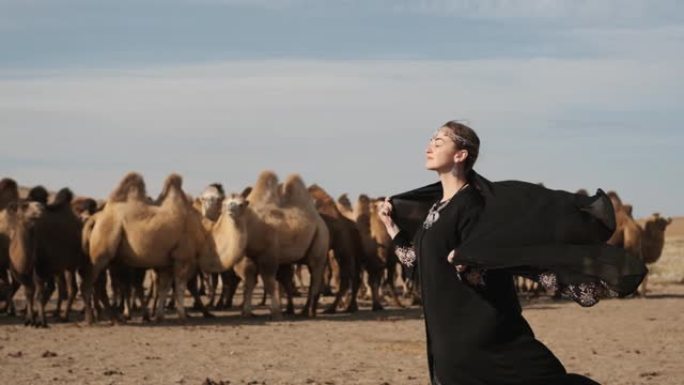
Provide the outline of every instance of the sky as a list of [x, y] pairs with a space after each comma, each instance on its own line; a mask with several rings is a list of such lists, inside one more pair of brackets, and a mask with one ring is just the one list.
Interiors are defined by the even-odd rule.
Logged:
[[390, 195], [435, 181], [436, 175], [424, 169], [424, 152], [428, 139], [439, 126], [450, 119], [463, 120], [477, 131], [483, 143], [475, 169], [491, 180], [515, 179], [543, 183], [552, 189], [616, 190], [640, 218], [656, 212], [671, 216], [684, 216], [684, 101], [684, 2], [673, 0], [573, 0], [461, 0], [422, 1], [172, 0], [102, 1], [0, 0], [0, 176], [10, 176], [26, 187], [40, 184], [55, 190], [67, 185], [79, 194], [105, 198], [127, 171], [143, 173], [150, 193], [157, 194], [166, 175], [174, 171], [183, 175], [187, 192], [197, 195], [208, 183], [222, 182], [228, 191], [239, 191], [255, 181], [260, 170], [273, 169], [283, 178], [298, 172], [308, 184], [317, 183], [335, 197], [342, 194]]

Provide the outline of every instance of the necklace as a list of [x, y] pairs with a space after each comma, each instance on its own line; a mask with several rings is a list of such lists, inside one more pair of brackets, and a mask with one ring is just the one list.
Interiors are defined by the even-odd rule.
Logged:
[[439, 213], [456, 195], [468, 185], [468, 183], [466, 183], [451, 197], [445, 201], [441, 201], [435, 202], [429, 210], [426, 218], [423, 224], [423, 228], [427, 229], [431, 228], [434, 223], [439, 219], [440, 215]]

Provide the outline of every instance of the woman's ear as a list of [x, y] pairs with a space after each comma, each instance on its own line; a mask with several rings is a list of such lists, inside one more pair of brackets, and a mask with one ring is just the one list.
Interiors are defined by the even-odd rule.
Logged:
[[468, 155], [469, 154], [467, 150], [463, 149], [459, 150], [458, 150], [454, 156], [454, 162], [458, 163], [462, 163], [463, 162], [467, 159]]

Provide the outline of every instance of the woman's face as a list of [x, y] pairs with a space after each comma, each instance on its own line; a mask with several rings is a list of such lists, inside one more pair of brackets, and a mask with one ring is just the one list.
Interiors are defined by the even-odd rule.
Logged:
[[446, 134], [446, 128], [441, 128], [431, 138], [426, 149], [426, 159], [425, 166], [428, 170], [439, 171], [450, 171], [458, 163], [464, 161], [468, 151], [457, 149], [456, 143]]

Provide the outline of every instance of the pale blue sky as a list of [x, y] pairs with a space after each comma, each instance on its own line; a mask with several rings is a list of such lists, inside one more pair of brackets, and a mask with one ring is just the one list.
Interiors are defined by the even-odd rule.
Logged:
[[449, 119], [466, 119], [484, 140], [478, 170], [491, 179], [521, 179], [563, 189], [614, 189], [635, 206], [637, 217], [659, 211], [667, 215], [684, 215], [684, 119], [681, 114], [684, 97], [684, 3], [677, 1], [508, 1], [504, 0], [438, 1], [313, 1], [179, 0], [95, 2], [90, 1], [0, 0], [0, 176], [12, 176], [24, 185], [42, 184], [55, 189], [67, 184], [79, 193], [104, 197], [129, 169], [144, 173], [151, 191], [156, 194], [165, 175], [175, 170], [185, 176], [187, 191], [196, 194], [207, 184], [218, 180], [234, 191], [252, 183], [261, 169], [270, 168], [282, 175], [298, 171], [308, 183], [319, 183], [333, 194], [390, 194], [433, 181], [434, 175], [422, 169], [425, 141], [440, 124]]

